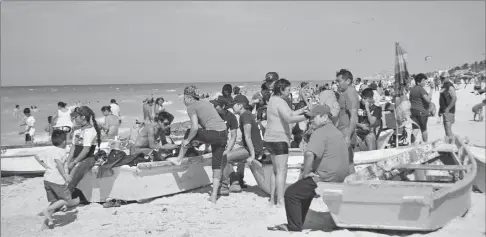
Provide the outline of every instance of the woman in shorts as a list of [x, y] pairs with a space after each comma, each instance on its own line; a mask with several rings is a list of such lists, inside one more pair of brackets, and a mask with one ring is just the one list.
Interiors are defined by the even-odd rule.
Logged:
[[270, 200], [271, 204], [275, 204], [275, 200], [278, 206], [284, 206], [284, 195], [287, 172], [287, 166], [291, 133], [290, 124], [300, 122], [306, 120], [306, 116], [302, 115], [306, 107], [300, 109], [295, 111], [292, 111], [285, 99], [290, 93], [290, 89], [291, 83], [287, 80], [282, 78], [276, 81], [273, 86], [273, 94], [268, 102], [267, 111], [267, 120], [266, 131], [264, 137], [264, 145], [270, 153], [275, 177], [275, 184], [272, 183]]

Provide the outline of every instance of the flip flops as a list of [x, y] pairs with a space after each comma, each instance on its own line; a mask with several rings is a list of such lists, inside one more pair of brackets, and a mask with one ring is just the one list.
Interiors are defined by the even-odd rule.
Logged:
[[53, 223], [49, 223], [49, 220], [45, 219], [45, 222], [44, 220], [43, 225], [41, 229], [43, 230], [46, 229], [52, 229], [54, 228], [54, 224]]
[[121, 206], [121, 202], [120, 200], [112, 199], [108, 201], [103, 204], [103, 206], [104, 208], [119, 207]]
[[287, 224], [279, 224], [281, 225], [270, 226], [272, 227], [267, 227], [267, 230], [272, 231], [278, 231], [291, 232], [288, 229], [288, 228]]

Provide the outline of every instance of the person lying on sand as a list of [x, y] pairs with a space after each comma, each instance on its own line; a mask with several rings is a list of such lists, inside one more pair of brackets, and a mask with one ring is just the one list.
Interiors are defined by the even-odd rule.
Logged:
[[175, 165], [181, 165], [184, 156], [192, 140], [197, 140], [207, 144], [211, 144], [212, 156], [213, 182], [213, 190], [211, 194], [210, 201], [214, 203], [217, 201], [217, 194], [219, 189], [221, 176], [221, 163], [227, 142], [227, 128], [225, 123], [211, 103], [204, 100], [200, 100], [200, 91], [194, 86], [189, 86], [184, 89], [184, 103], [187, 107], [187, 113], [190, 117], [191, 125], [190, 131], [183, 141], [177, 158], [169, 158], [168, 160]]
[[80, 198], [72, 199], [71, 192], [68, 188], [68, 184], [71, 182], [71, 178], [68, 173], [65, 172], [63, 163], [66, 156], [66, 139], [67, 135], [64, 131], [56, 130], [52, 132], [51, 141], [53, 146], [46, 150], [36, 155], [35, 158], [46, 170], [44, 174], [44, 187], [46, 191], [47, 200], [51, 203], [47, 208], [42, 211], [43, 215], [47, 218], [44, 222], [43, 228], [53, 229], [54, 225], [52, 214], [58, 209], [64, 206], [72, 207], [77, 206], [80, 202]]
[[111, 111], [111, 107], [109, 106], [104, 106], [100, 109], [105, 117], [105, 123], [101, 125], [102, 131], [103, 129], [106, 133], [106, 138], [113, 138], [118, 135], [119, 126], [120, 126], [119, 118], [112, 113]]
[[155, 149], [160, 149], [169, 151], [177, 148], [177, 145], [172, 143], [166, 136], [165, 132], [168, 129], [174, 118], [174, 116], [168, 112], [164, 111], [158, 114], [155, 118], [153, 123], [149, 123], [144, 126], [140, 131], [134, 144], [130, 149], [130, 154], [133, 155], [139, 153], [143, 153], [147, 155]]
[[304, 161], [302, 175], [297, 182], [289, 186], [285, 191], [284, 198], [288, 224], [283, 224], [267, 228], [268, 230], [275, 231], [286, 231], [301, 232], [308, 211], [312, 201], [316, 194], [315, 191], [318, 182], [343, 182], [345, 178], [349, 173], [349, 164], [348, 146], [345, 140], [345, 135], [336, 128], [331, 120], [331, 109], [326, 105], [317, 105], [307, 114], [312, 122], [313, 127], [317, 128], [312, 134], [304, 155]]

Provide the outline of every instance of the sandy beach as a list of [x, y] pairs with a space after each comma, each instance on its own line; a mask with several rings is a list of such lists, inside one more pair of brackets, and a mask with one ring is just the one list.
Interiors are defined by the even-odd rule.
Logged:
[[[413, 233], [335, 229], [327, 208], [321, 199], [314, 199], [302, 233], [269, 232], [267, 226], [286, 222], [285, 212], [283, 208], [279, 209], [267, 205], [267, 196], [258, 189], [250, 171], [247, 168], [245, 178], [250, 187], [241, 193], [223, 197], [214, 205], [207, 200], [209, 187], [203, 188], [187, 193], [161, 198], [142, 204], [134, 203], [115, 208], [106, 209], [96, 203], [78, 207], [65, 213], [60, 212], [55, 215], [56, 229], [40, 231], [43, 218], [37, 215], [47, 204], [41, 177], [26, 180], [21, 183], [2, 187], [1, 192], [1, 235], [6, 237], [31, 236], [98, 236], [102, 237], [115, 236], [265, 236], [334, 236], [338, 237], [357, 236], [367, 237], [376, 236], [424, 236], [431, 237], [464, 236], [473, 237], [485, 236], [485, 195], [473, 192], [471, 208], [465, 216], [457, 218], [440, 230], [429, 233]], [[457, 91], [456, 122], [453, 126], [453, 132], [462, 137], [468, 137], [470, 145], [485, 146], [485, 123], [473, 122], [471, 108], [486, 97], [470, 93], [472, 86]], [[428, 123], [429, 131], [429, 141], [444, 138], [443, 124], [437, 124], [435, 118], [431, 118]], [[438, 105], [438, 92], [435, 92], [433, 102]]]

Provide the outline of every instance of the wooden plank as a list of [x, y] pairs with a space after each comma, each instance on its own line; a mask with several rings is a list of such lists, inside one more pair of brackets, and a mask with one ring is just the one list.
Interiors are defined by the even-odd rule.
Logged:
[[347, 184], [352, 185], [361, 185], [365, 184], [369, 185], [373, 185], [394, 186], [403, 186], [407, 187], [414, 186], [424, 187], [441, 188], [446, 188], [451, 187], [455, 185], [455, 183], [440, 183], [420, 182], [415, 182], [399, 181], [379, 180], [369, 180], [365, 181], [361, 181], [349, 183]]
[[431, 165], [411, 164], [399, 164], [395, 166], [394, 165], [393, 169], [411, 169], [416, 170], [414, 169], [421, 170], [439, 170], [458, 171], [467, 171], [469, 168], [469, 166], [463, 165]]

